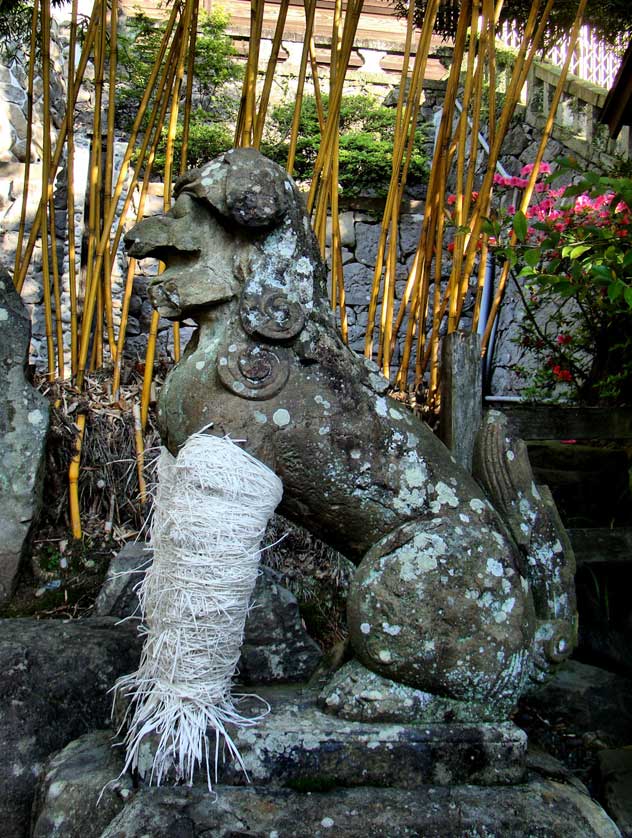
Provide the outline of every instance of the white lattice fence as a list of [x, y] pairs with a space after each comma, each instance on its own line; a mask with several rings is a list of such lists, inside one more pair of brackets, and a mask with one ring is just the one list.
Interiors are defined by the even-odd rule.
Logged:
[[[607, 89], [611, 87], [621, 62], [622, 49], [614, 51], [611, 46], [600, 39], [586, 24], [582, 29], [570, 66], [570, 72], [582, 79], [591, 82]], [[522, 33], [515, 25], [505, 22], [502, 28], [501, 40], [509, 46], [516, 48], [520, 45], [522, 38]], [[543, 58], [556, 66], [562, 66], [567, 55], [568, 43], [562, 42], [546, 52]]]

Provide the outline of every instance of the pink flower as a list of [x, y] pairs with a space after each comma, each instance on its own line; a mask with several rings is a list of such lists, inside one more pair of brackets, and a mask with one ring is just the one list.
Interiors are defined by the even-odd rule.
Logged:
[[569, 345], [572, 341], [572, 335], [562, 333], [557, 336], [556, 342], [561, 345]]

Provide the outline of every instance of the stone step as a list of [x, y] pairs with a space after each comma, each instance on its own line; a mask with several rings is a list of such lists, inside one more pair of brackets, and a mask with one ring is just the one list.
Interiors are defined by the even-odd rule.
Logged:
[[[515, 838], [543, 835], [565, 838], [620, 838], [620, 831], [584, 789], [535, 772], [521, 785], [484, 787], [475, 785], [423, 786], [413, 789], [368, 787], [302, 793], [287, 788], [216, 786], [211, 794], [204, 786], [148, 788], [142, 784], [134, 786], [129, 775], [116, 778], [121, 756], [111, 749], [110, 734], [101, 732], [81, 737], [54, 758], [43, 773], [33, 814], [32, 838], [117, 838], [121, 835], [163, 837], [204, 835], [222, 838], [241, 836], [256, 838], [316, 838], [322, 836], [345, 836], [349, 838], [419, 836], [426, 838], [465, 838], [469, 836], [511, 836]], [[366, 763], [372, 760], [372, 751], [366, 751]]]
[[[354, 722], [326, 714], [316, 706], [316, 692], [286, 687], [268, 687], [257, 694], [270, 705], [270, 712], [253, 727], [228, 731], [243, 760], [243, 769], [237, 762], [227, 760], [219, 764], [218, 782], [225, 785], [241, 785], [250, 782], [260, 785], [283, 786], [304, 791], [317, 791], [339, 786], [369, 786], [413, 788], [428, 784], [439, 785], [466, 783], [489, 785], [518, 783], [524, 778], [527, 738], [523, 731], [510, 722], [413, 725], [409, 724]], [[146, 778], [150, 776], [157, 739], [148, 739], [141, 751], [140, 776]], [[237, 708], [245, 717], [261, 713], [261, 702], [247, 698]], [[206, 783], [206, 772], [203, 768], [197, 782]]]

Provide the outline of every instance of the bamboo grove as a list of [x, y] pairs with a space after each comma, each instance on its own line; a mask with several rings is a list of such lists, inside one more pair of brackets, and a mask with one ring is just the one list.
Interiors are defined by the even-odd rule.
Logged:
[[[51, 146], [49, 55], [51, 17], [50, 0], [35, 0], [30, 48], [27, 144], [22, 215], [14, 269], [14, 285], [21, 292], [38, 245], [42, 265], [48, 376], [52, 381], [68, 375], [79, 392], [90, 372], [105, 367], [111, 374], [111, 397], [119, 399], [122, 360], [136, 265], [129, 260], [117, 328], [112, 296], [112, 270], [136, 191], [138, 216], [142, 217], [160, 137], [167, 128], [163, 207], [169, 210], [173, 179], [186, 169], [199, 0], [175, 0], [168, 8], [168, 17], [154, 66], [132, 126], [123, 158], [115, 168], [114, 147], [117, 74], [118, 0], [96, 0], [82, 36], [78, 62], [73, 61], [79, 41], [77, 0], [72, 0], [66, 114]], [[400, 302], [395, 297], [399, 213], [415, 140], [433, 28], [441, 0], [428, 0], [422, 27], [416, 28], [412, 3], [407, 18], [402, 74], [397, 104], [392, 170], [376, 254], [364, 354], [376, 360], [393, 385], [403, 391], [426, 380], [431, 401], [436, 399], [440, 375], [439, 346], [444, 322], [449, 333], [457, 329], [467, 293], [476, 277], [473, 329], [481, 333], [484, 354], [507, 280], [509, 265], [503, 266], [491, 308], [484, 312], [481, 304], [488, 253], [484, 224], [491, 208], [494, 177], [505, 137], [555, 0], [534, 0], [500, 110], [496, 101], [496, 29], [502, 0], [461, 0], [452, 64], [436, 140], [417, 248]], [[339, 210], [339, 115], [363, 0], [336, 0], [332, 20], [329, 78], [320, 78], [314, 41], [316, 0], [304, 0], [305, 26], [287, 163], [288, 172], [293, 170], [306, 80], [312, 80], [321, 137], [306, 204], [324, 256], [330, 219], [331, 304], [346, 340], [347, 322]], [[259, 60], [265, 0], [251, 0], [250, 37], [234, 145], [261, 146], [290, 0], [275, 5], [276, 25], [269, 59], [265, 65]], [[76, 102], [89, 65], [94, 69], [94, 113], [91, 135], [106, 142], [92, 142], [90, 159], [86, 265], [80, 269], [75, 236], [73, 186]], [[70, 339], [61, 315], [61, 284], [56, 249], [53, 186], [63, 166], [68, 188], [67, 252], [69, 261]], [[37, 188], [30, 181], [34, 80], [40, 55], [43, 90], [42, 182], [36, 215], [28, 236], [24, 232], [28, 191]], [[143, 492], [143, 433], [148, 417], [159, 317], [154, 311], [145, 362], [142, 392], [135, 416], [138, 469]], [[529, 203], [568, 70], [563, 68], [521, 210]], [[78, 416], [79, 440], [70, 475], [73, 535], [82, 535], [76, 489], [85, 417]], [[454, 249], [446, 266], [447, 190], [454, 192]], [[180, 109], [184, 116], [180, 171], [173, 172], [174, 144]], [[481, 172], [476, 138], [483, 129], [488, 135], [489, 153]], [[581, 0], [567, 53], [570, 60], [586, 1]], [[174, 325], [174, 359], [180, 354], [179, 327]]]

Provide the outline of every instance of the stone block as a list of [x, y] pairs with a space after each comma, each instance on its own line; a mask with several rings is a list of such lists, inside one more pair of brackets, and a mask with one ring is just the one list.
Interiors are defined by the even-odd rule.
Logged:
[[355, 254], [357, 261], [372, 268], [375, 266], [377, 252], [381, 226], [380, 224], [368, 224], [363, 222], [359, 222], [355, 224], [356, 241]]
[[632, 741], [632, 680], [594, 666], [571, 660], [562, 665], [549, 681], [529, 694], [525, 701], [529, 709], [535, 710], [539, 717], [547, 720], [547, 727], [565, 727], [579, 734], [598, 732], [601, 740], [613, 744]]
[[27, 551], [31, 529], [41, 506], [46, 437], [49, 421], [48, 403], [44, 397], [32, 387], [26, 378], [31, 329], [27, 310], [19, 297], [7, 272], [3, 270], [0, 274], [0, 518], [2, 541], [0, 548], [0, 602], [8, 601], [14, 590], [20, 564]]
[[[3, 709], [0, 718], [0, 745], [5, 758], [0, 765], [0, 815], [3, 835], [12, 838], [26, 838], [30, 833], [30, 813], [37, 777], [48, 757], [85, 732], [105, 727], [109, 719], [111, 703], [110, 689], [118, 677], [136, 667], [140, 651], [140, 643], [133, 632], [115, 625], [115, 619], [89, 619], [71, 621], [16, 619], [0, 620], [0, 701]], [[48, 835], [78, 834], [58, 831]], [[115, 779], [115, 773], [107, 779]]]
[[[398, 838], [412, 834], [429, 838], [477, 836], [508, 836], [526, 838], [537, 835], [554, 835], [558, 838], [621, 838], [618, 829], [597, 803], [571, 785], [538, 777], [518, 786], [428, 786], [412, 789], [363, 787], [333, 789], [327, 784], [308, 792], [256, 786], [244, 787], [216, 786], [212, 795], [205, 786], [132, 789], [128, 776], [115, 779], [118, 767], [104, 734], [91, 734], [70, 745], [47, 767], [34, 811], [32, 838], [117, 838], [122, 835], [150, 835], [156, 838], [199, 835], [236, 836], [281, 836], [291, 838], [335, 836], [366, 838], [370, 835]], [[104, 785], [108, 770], [113, 781]], [[102, 791], [98, 808], [95, 803]]]
[[370, 299], [371, 290], [373, 279], [373, 273], [370, 268], [357, 262], [354, 262], [344, 266], [344, 274], [346, 294], [346, 304], [352, 306], [368, 306]]
[[[257, 697], [245, 698], [240, 705], [240, 712], [247, 716], [260, 713], [262, 698], [270, 705], [270, 713], [260, 720], [255, 728], [230, 728], [229, 733], [241, 756], [243, 768], [237, 762], [220, 759], [218, 781], [226, 785], [241, 785], [250, 782], [260, 786], [277, 786], [316, 791], [320, 788], [363, 786], [380, 787], [418, 788], [428, 785], [449, 786], [453, 784], [502, 785], [519, 782], [524, 778], [527, 739], [525, 734], [512, 723], [484, 724], [428, 724], [424, 726], [354, 722], [326, 715], [316, 707], [314, 693], [290, 688], [258, 689]], [[143, 765], [139, 765], [140, 775], [148, 778], [157, 738], [149, 737], [143, 748]], [[206, 772], [202, 769], [199, 780], [204, 783]]]
[[400, 255], [404, 260], [416, 251], [422, 226], [423, 216], [416, 214], [402, 216], [400, 221], [399, 236]]
[[599, 752], [598, 759], [601, 787], [601, 798], [607, 811], [616, 823], [624, 837], [632, 836], [632, 748], [607, 749]]
[[[356, 237], [354, 225], [354, 213], [351, 211], [346, 211], [339, 214], [339, 221], [341, 244], [343, 248], [354, 249], [356, 242]], [[331, 246], [331, 218], [328, 218], [327, 225], [327, 233], [326, 242], [327, 246]]]

